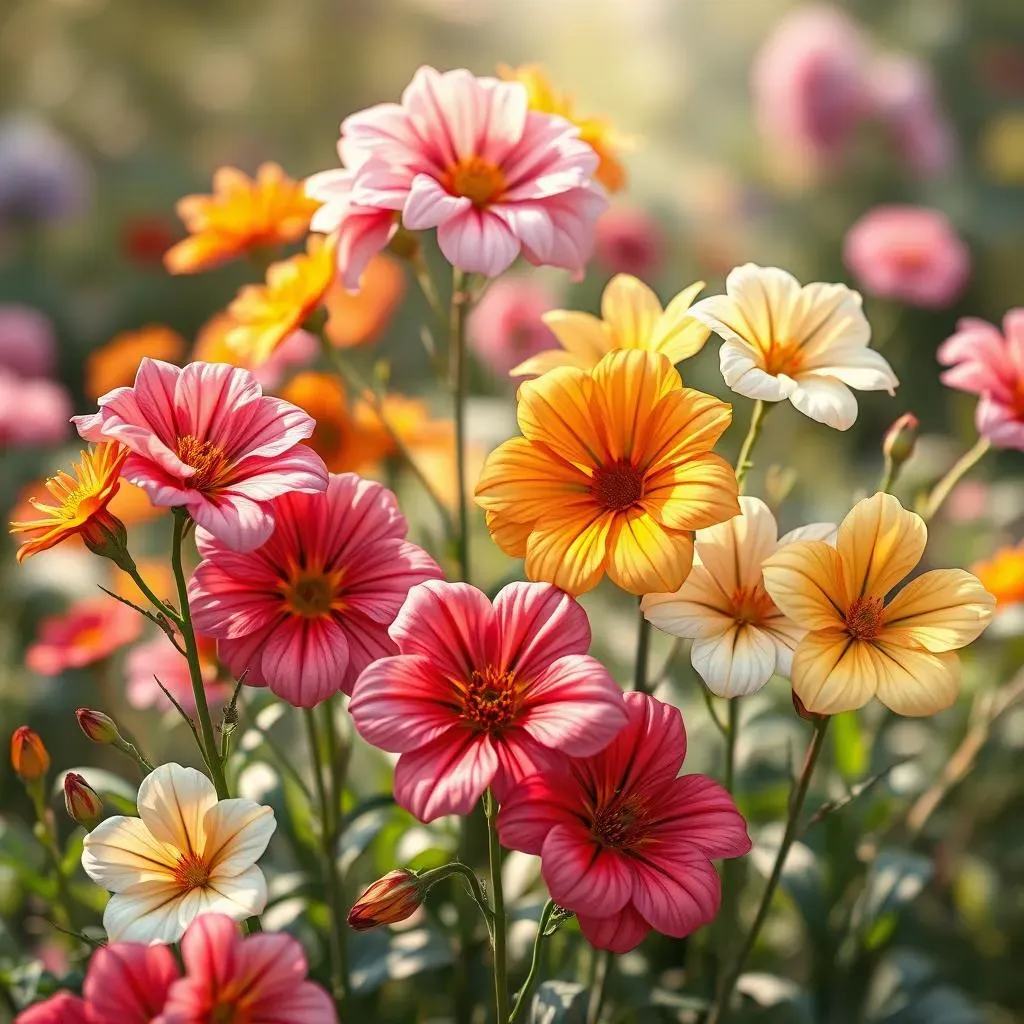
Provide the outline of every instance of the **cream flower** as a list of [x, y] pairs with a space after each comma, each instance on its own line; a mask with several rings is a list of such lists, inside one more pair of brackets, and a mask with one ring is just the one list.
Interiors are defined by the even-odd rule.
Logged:
[[265, 878], [256, 863], [265, 850], [276, 826], [273, 810], [247, 799], [218, 800], [213, 784], [199, 771], [172, 763], [160, 766], [141, 783], [137, 801], [140, 817], [112, 816], [85, 836], [82, 863], [91, 880], [114, 893], [104, 912], [104, 926], [110, 940], [168, 944], [179, 940], [190, 922], [202, 913], [222, 912], [237, 921], [263, 911], [267, 897]]
[[761, 568], [763, 561], [786, 544], [799, 540], [824, 540], [836, 533], [834, 524], [812, 524], [778, 537], [776, 521], [766, 504], [758, 498], [740, 497], [741, 515], [696, 532], [694, 568], [680, 589], [672, 594], [647, 594], [640, 605], [647, 620], [660, 629], [677, 637], [692, 638], [691, 663], [711, 691], [721, 697], [738, 697], [761, 689], [775, 673], [788, 678], [794, 649], [805, 632], [780, 611], [764, 589]]
[[709, 336], [710, 330], [690, 316], [690, 305], [705, 283], [696, 282], [678, 294], [664, 310], [655, 293], [645, 284], [633, 276], [619, 273], [606, 285], [602, 297], [602, 319], [585, 312], [554, 310], [541, 317], [563, 347], [534, 355], [511, 370], [510, 376], [539, 375], [555, 367], [570, 366], [585, 370], [592, 370], [606, 353], [618, 349], [641, 349], [665, 355], [673, 365], [699, 352]]
[[920, 716], [935, 713], [953, 704], [960, 686], [960, 664], [956, 651], [976, 639], [991, 619], [995, 601], [975, 576], [962, 569], [933, 570], [919, 575], [886, 604], [886, 596], [921, 561], [928, 533], [922, 517], [904, 509], [894, 496], [879, 493], [858, 503], [840, 525], [835, 548], [818, 540], [789, 544], [764, 562], [764, 586], [777, 605], [793, 621], [809, 631], [796, 648], [792, 666], [793, 690], [809, 711], [828, 715], [858, 708], [875, 696], [897, 714]]
[[690, 314], [725, 339], [720, 351], [720, 368], [727, 385], [742, 396], [769, 402], [789, 399], [800, 412], [835, 429], [847, 430], [856, 420], [859, 405], [850, 388], [863, 391], [884, 390], [892, 394], [899, 382], [885, 358], [869, 348], [871, 330], [861, 308], [861, 295], [840, 284], [814, 283], [802, 286], [787, 271], [748, 264], [730, 271], [726, 283], [727, 294], [705, 298], [692, 307]]

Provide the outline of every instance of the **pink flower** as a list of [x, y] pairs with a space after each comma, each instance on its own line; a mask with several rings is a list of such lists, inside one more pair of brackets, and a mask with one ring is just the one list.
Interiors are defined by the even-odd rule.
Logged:
[[559, 347], [558, 341], [541, 317], [555, 307], [548, 290], [531, 278], [509, 276], [492, 283], [470, 315], [467, 324], [468, 339], [478, 357], [497, 378], [505, 378], [514, 366], [539, 352]]
[[139, 366], [134, 387], [117, 388], [99, 399], [99, 412], [73, 418], [83, 439], [120, 441], [133, 452], [124, 465], [123, 477], [146, 491], [155, 506], [184, 506], [197, 524], [235, 551], [250, 551], [262, 544], [274, 530], [270, 501], [291, 491], [318, 492], [326, 488], [327, 470], [319, 456], [300, 442], [311, 435], [316, 423], [306, 413], [281, 399], [266, 397], [251, 372], [224, 364], [193, 362], [183, 368], [145, 357]]
[[489, 786], [502, 801], [524, 776], [556, 766], [564, 755], [582, 756], [596, 753], [607, 745], [627, 721], [621, 692], [605, 668], [587, 653], [591, 636], [586, 613], [574, 599], [548, 583], [512, 583], [501, 590], [492, 604], [482, 592], [467, 584], [432, 581], [414, 588], [390, 630], [401, 654], [371, 664], [357, 680], [349, 708], [358, 731], [370, 744], [401, 755], [396, 766], [394, 788], [397, 802], [426, 822], [445, 814], [468, 814]]
[[66, 991], [60, 991], [49, 998], [28, 1008], [17, 1016], [14, 1024], [93, 1024], [87, 1015], [85, 1003], [78, 997]]
[[0, 366], [9, 370], [18, 376], [30, 378], [49, 377], [56, 371], [57, 345], [56, 334], [51, 320], [42, 312], [29, 306], [13, 303], [0, 304]]
[[72, 409], [70, 395], [62, 384], [45, 378], [23, 379], [0, 367], [0, 444], [16, 446], [37, 446], [58, 444], [65, 440], [69, 432], [68, 422]]
[[1004, 317], [1002, 335], [994, 325], [976, 318], [964, 318], [957, 323], [957, 332], [940, 346], [937, 355], [939, 363], [951, 367], [941, 375], [942, 382], [950, 387], [976, 394], [980, 399], [975, 413], [978, 432], [996, 446], [1024, 450], [1024, 306], [1007, 311]]
[[224, 914], [202, 915], [190, 925], [180, 944], [186, 975], [173, 983], [162, 1011], [152, 1024], [210, 1024], [214, 1021], [276, 1022], [280, 1024], [337, 1024], [337, 1017], [332, 1001], [324, 990], [307, 979], [308, 963], [301, 945], [291, 935], [264, 933], [242, 937], [233, 921]]
[[637, 946], [652, 928], [669, 936], [684, 937], [715, 918], [721, 897], [720, 882], [711, 859], [743, 856], [751, 847], [745, 824], [730, 795], [716, 782], [702, 775], [677, 776], [686, 754], [685, 732], [680, 711], [645, 694], [626, 693], [629, 724], [606, 749], [594, 756], [568, 762], [567, 771], [531, 775], [514, 788], [499, 812], [498, 825], [502, 845], [542, 857], [541, 873], [555, 902], [576, 912], [583, 935], [595, 946], [621, 954]]
[[340, 690], [349, 693], [358, 675], [369, 664], [397, 651], [387, 632], [412, 586], [442, 575], [439, 567], [425, 551], [406, 540], [407, 524], [392, 493], [379, 484], [351, 473], [331, 476], [325, 493], [284, 495], [271, 504], [277, 526], [271, 538], [256, 551], [240, 555], [202, 529], [196, 533], [202, 559], [189, 584], [189, 597], [196, 629], [218, 639], [218, 655], [236, 678], [246, 671], [246, 684], [267, 687], [294, 706], [311, 707]]
[[79, 669], [106, 659], [119, 649], [136, 640], [142, 629], [142, 618], [136, 611], [116, 601], [103, 597], [79, 601], [63, 614], [45, 619], [41, 622], [36, 641], [28, 648], [25, 659], [27, 667], [40, 675], [55, 676], [69, 669]]
[[664, 262], [666, 245], [664, 233], [658, 221], [642, 210], [628, 207], [616, 207], [609, 210], [598, 219], [596, 227], [595, 260], [612, 274], [625, 273], [647, 281], [659, 272]]
[[311, 221], [314, 231], [338, 232], [338, 262], [345, 286], [354, 290], [371, 256], [386, 245], [400, 221], [408, 230], [437, 229], [440, 250], [454, 267], [496, 278], [522, 253], [531, 262], [582, 271], [590, 254], [595, 219], [607, 204], [604, 192], [592, 179], [599, 160], [591, 147], [579, 139], [577, 129], [561, 117], [529, 110], [526, 89], [521, 83], [478, 77], [463, 69], [444, 73], [422, 66], [402, 95], [401, 102], [380, 104], [345, 118], [337, 150], [346, 169], [321, 172], [307, 181], [307, 194], [323, 203]]
[[[187, 661], [163, 634], [131, 648], [125, 660], [126, 692], [128, 702], [133, 708], [142, 709], [155, 707], [165, 711], [173, 706], [157, 683], [157, 679], [173, 696], [184, 709], [190, 712], [195, 710], [195, 700]], [[218, 669], [216, 659], [216, 641], [198, 633], [197, 638], [206, 695], [210, 707], [219, 707], [229, 698], [231, 687], [225, 683], [218, 681]]]
[[873, 295], [902, 301], [915, 306], [941, 308], [950, 305], [961, 295], [970, 277], [971, 261], [969, 249], [942, 212], [928, 208], [896, 205], [875, 207], [857, 221], [848, 232], [844, 244], [844, 261], [863, 289]]
[[293, 370], [313, 363], [320, 351], [317, 338], [308, 331], [300, 329], [288, 336], [261, 365], [251, 371], [262, 388], [269, 390], [277, 390], [286, 376]]

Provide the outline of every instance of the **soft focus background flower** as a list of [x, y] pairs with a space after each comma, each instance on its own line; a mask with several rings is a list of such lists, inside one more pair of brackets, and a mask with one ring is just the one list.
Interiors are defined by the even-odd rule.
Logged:
[[495, 282], [472, 311], [467, 324], [468, 338], [478, 359], [497, 377], [502, 377], [527, 358], [558, 347], [558, 340], [542, 318], [555, 306], [554, 298], [550, 291], [533, 277], [508, 275]]

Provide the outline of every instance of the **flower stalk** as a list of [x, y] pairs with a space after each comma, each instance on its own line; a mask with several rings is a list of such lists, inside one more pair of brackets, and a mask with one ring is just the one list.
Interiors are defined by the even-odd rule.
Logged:
[[470, 294], [465, 276], [461, 270], [453, 269], [451, 302], [449, 322], [449, 369], [454, 408], [458, 529], [457, 554], [460, 580], [467, 581], [471, 580], [470, 543], [470, 521], [466, 482], [466, 354], [465, 325], [470, 303]]
[[488, 844], [490, 876], [493, 904], [493, 921], [491, 930], [495, 1004], [495, 1022], [502, 1024], [509, 1019], [506, 942], [507, 924], [505, 914], [501, 869], [502, 856], [496, 821], [498, 810], [498, 803], [490, 789], [485, 796], [484, 802], [488, 825]]
[[557, 908], [553, 900], [549, 899], [545, 904], [542, 910], [534, 943], [531, 957], [531, 961], [527, 977], [517, 997], [514, 1007], [508, 1019], [508, 1024], [513, 1024], [520, 1019], [528, 1007], [533, 989], [538, 981], [541, 965], [543, 945], [548, 936], [554, 930], [548, 927]]
[[973, 468], [990, 449], [992, 443], [985, 437], [980, 437], [971, 449], [958, 459], [946, 474], [934, 487], [922, 504], [920, 513], [925, 522], [929, 522], [937, 513], [961, 479]]

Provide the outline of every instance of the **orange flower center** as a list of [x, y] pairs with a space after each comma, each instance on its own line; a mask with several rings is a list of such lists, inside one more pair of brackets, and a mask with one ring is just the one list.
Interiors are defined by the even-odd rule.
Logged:
[[193, 435], [184, 435], [177, 440], [177, 454], [180, 460], [197, 471], [185, 483], [186, 487], [198, 490], [207, 490], [221, 481], [225, 474], [228, 464], [226, 453], [210, 441], [201, 441]]
[[206, 886], [210, 878], [210, 867], [201, 857], [194, 853], [181, 854], [173, 870], [175, 879], [182, 892], [188, 892], [194, 889]]
[[333, 611], [340, 610], [342, 604], [338, 597], [340, 589], [341, 573], [322, 570], [306, 570], [294, 568], [288, 581], [282, 584], [286, 607], [289, 612], [300, 617], [313, 619], [330, 616]]
[[476, 207], [484, 207], [499, 200], [507, 187], [504, 175], [500, 168], [491, 161], [479, 156], [462, 157], [446, 171], [443, 183], [449, 192], [455, 195], [469, 198]]
[[510, 723], [514, 718], [519, 708], [519, 693], [513, 673], [491, 666], [473, 671], [463, 693], [463, 714], [478, 730], [492, 731]]
[[595, 839], [604, 846], [627, 851], [639, 845], [645, 837], [648, 814], [646, 806], [639, 797], [632, 796], [606, 807], [597, 808], [592, 826], [592, 833]]
[[775, 609], [774, 603], [762, 586], [758, 584], [752, 587], [739, 587], [732, 593], [731, 600], [734, 618], [739, 622], [746, 624], [761, 624]]
[[883, 607], [883, 599], [876, 597], [859, 598], [852, 602], [847, 611], [845, 619], [847, 632], [856, 639], [869, 640], [877, 636], [881, 630]]
[[802, 364], [801, 345], [799, 341], [785, 340], [780, 341], [773, 339], [768, 346], [764, 353], [764, 371], [771, 375], [786, 374], [791, 376], [798, 372]]
[[644, 495], [644, 479], [640, 469], [627, 462], [617, 463], [599, 468], [594, 474], [591, 492], [598, 503], [609, 510], [619, 511], [630, 507], [638, 502]]

